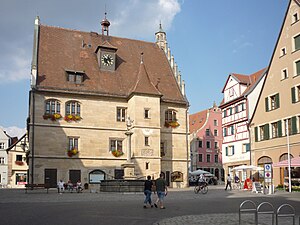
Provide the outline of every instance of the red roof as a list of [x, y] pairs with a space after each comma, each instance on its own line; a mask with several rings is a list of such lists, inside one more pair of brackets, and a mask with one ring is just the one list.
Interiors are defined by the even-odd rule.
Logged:
[[191, 133], [195, 132], [201, 128], [204, 125], [207, 118], [207, 114], [208, 110], [205, 110], [198, 112], [194, 114], [189, 115], [189, 132]]
[[[128, 98], [133, 91], [142, 92], [144, 87], [147, 94], [161, 94], [162, 101], [169, 101], [183, 104], [187, 104], [186, 98], [182, 95], [167, 58], [164, 52], [154, 43], [129, 39], [110, 36], [106, 36], [92, 32], [85, 32], [54, 27], [42, 25], [39, 25], [38, 68], [37, 89], [42, 90], [51, 90], [76, 93], [76, 92], [90, 94]], [[116, 48], [116, 67], [115, 71], [105, 71], [100, 69], [97, 60], [96, 49], [104, 44], [109, 48]], [[83, 83], [79, 85], [67, 81], [67, 77], [66, 70], [77, 71], [83, 71], [86, 75]], [[142, 51], [143, 56], [144, 66], [140, 66], [140, 57]]]

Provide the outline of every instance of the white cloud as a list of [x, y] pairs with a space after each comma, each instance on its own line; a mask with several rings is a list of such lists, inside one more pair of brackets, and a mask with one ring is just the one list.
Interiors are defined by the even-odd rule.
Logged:
[[24, 79], [29, 79], [30, 77], [30, 64], [31, 60], [30, 57], [25, 49], [19, 48], [13, 48], [6, 57], [1, 57], [2, 61], [0, 69], [0, 75], [1, 83], [8, 83], [14, 81], [18, 81]]
[[1, 126], [0, 127], [1, 128], [5, 131], [6, 131], [7, 134], [12, 137], [17, 137], [19, 138], [23, 136], [26, 132], [26, 128], [21, 128], [14, 126], [9, 127], [5, 128]]
[[170, 28], [175, 17], [181, 10], [181, 6], [178, 0], [157, 0], [153, 1], [131, 0], [129, 3], [120, 10], [118, 10], [118, 15], [112, 15], [112, 19], [109, 19], [111, 23], [111, 33], [112, 35], [139, 39], [140, 38], [148, 40], [153, 42], [155, 32], [158, 31], [160, 20], [165, 31]]

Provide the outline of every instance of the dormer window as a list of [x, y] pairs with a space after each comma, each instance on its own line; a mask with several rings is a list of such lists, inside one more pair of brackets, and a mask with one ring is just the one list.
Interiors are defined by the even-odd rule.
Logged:
[[67, 73], [67, 78], [68, 82], [78, 84], [82, 84], [84, 80], [84, 74], [86, 74], [82, 71], [74, 71], [68, 70], [66, 71]]

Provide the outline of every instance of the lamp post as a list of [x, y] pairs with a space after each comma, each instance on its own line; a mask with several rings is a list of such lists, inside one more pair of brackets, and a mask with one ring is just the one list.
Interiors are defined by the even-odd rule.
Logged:
[[288, 119], [286, 119], [286, 128], [287, 140], [288, 156], [288, 172], [289, 188], [289, 192], [291, 192], [291, 168], [290, 155], [290, 151], [289, 138], [289, 134], [288, 123]]

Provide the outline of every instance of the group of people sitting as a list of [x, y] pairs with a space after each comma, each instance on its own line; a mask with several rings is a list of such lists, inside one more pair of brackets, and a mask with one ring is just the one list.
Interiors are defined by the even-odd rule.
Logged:
[[58, 191], [58, 193], [62, 193], [66, 190], [70, 192], [73, 192], [74, 190], [78, 193], [81, 193], [83, 191], [82, 184], [80, 180], [78, 180], [76, 184], [73, 184], [70, 179], [66, 184], [63, 180], [60, 180], [57, 185]]

